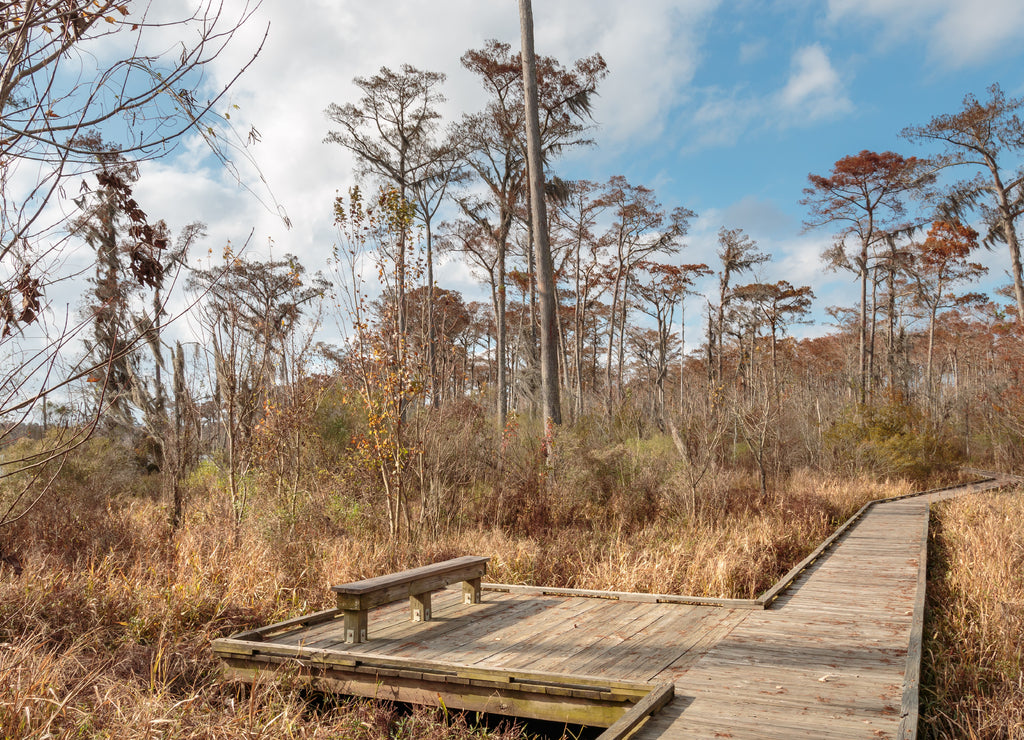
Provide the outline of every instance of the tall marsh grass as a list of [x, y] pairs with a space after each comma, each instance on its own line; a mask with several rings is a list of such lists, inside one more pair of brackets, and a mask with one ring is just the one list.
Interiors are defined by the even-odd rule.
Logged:
[[1024, 488], [1013, 491], [961, 497], [935, 506], [933, 512], [929, 558], [929, 575], [921, 690], [920, 737], [938, 739], [1019, 740], [1024, 737]]
[[467, 438], [451, 452], [437, 449], [426, 473], [435, 511], [415, 536], [393, 542], [383, 534], [370, 497], [344, 470], [319, 474], [295, 505], [278, 500], [254, 478], [253, 507], [237, 532], [228, 500], [215, 467], [208, 464], [189, 481], [190, 498], [182, 526], [174, 531], [155, 480], [120, 470], [109, 445], [97, 441], [30, 515], [4, 533], [24, 572], [0, 569], [0, 737], [209, 738], [516, 738], [525, 732], [516, 726], [478, 727], [470, 717], [424, 709], [407, 710], [369, 702], [345, 702], [306, 695], [275, 683], [245, 689], [221, 682], [210, 639], [331, 605], [330, 585], [466, 554], [491, 555], [490, 581], [597, 589], [652, 591], [718, 597], [753, 597], [767, 588], [867, 500], [910, 492], [909, 483], [836, 478], [797, 469], [762, 497], [752, 471], [719, 469], [704, 485], [696, 507], [689, 507], [674, 448], [666, 438], [631, 441], [597, 438], [565, 438], [553, 468], [539, 467], [537, 446], [525, 434], [503, 450], [500, 465], [489, 463]]

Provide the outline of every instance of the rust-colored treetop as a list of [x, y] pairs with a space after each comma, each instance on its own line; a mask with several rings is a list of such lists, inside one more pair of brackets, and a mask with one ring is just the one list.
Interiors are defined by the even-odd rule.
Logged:
[[1001, 150], [1021, 147], [1024, 128], [1019, 112], [1024, 108], [1024, 98], [1008, 98], [997, 83], [986, 88], [990, 98], [983, 102], [970, 92], [964, 98], [962, 111], [935, 116], [926, 125], [907, 127], [901, 132], [902, 136], [912, 141], [936, 141], [946, 144], [946, 149], [940, 161], [944, 165], [973, 164], [991, 167]]
[[921, 169], [924, 161], [916, 157], [906, 157], [891, 151], [879, 153], [863, 149], [859, 154], [844, 157], [836, 162], [829, 176], [809, 174], [810, 187], [804, 189], [805, 196], [800, 203], [810, 206], [812, 218], [807, 225], [816, 226], [846, 217], [849, 212], [872, 210], [880, 205], [891, 208], [895, 214], [902, 214], [904, 209], [902, 202], [896, 195], [918, 184], [921, 180]]

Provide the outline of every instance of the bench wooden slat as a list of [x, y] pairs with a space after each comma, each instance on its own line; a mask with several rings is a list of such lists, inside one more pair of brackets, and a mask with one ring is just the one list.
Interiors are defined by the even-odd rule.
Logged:
[[421, 578], [448, 573], [472, 566], [485, 566], [491, 558], [480, 556], [464, 556], [391, 574], [384, 575], [349, 583], [332, 586], [332, 592], [356, 595], [387, 588], [393, 585], [401, 585]]

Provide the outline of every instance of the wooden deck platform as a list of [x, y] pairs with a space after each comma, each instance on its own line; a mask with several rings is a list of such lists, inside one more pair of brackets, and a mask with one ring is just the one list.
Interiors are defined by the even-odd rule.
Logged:
[[407, 604], [397, 603], [373, 611], [366, 643], [345, 644], [341, 620], [328, 613], [295, 620], [214, 642], [229, 674], [247, 680], [272, 670], [342, 693], [555, 720], [608, 727], [646, 698], [645, 712], [657, 710], [639, 729], [635, 738], [912, 738], [915, 734], [929, 506], [933, 500], [1007, 484], [1003, 478], [987, 482], [866, 507], [842, 532], [759, 600], [707, 600], [643, 595], [486, 585], [481, 604], [465, 604], [458, 588], [435, 593], [432, 622], [409, 622]]

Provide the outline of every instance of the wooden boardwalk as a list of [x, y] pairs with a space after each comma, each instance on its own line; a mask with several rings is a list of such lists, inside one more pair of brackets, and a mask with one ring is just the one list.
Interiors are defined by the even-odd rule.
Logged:
[[372, 612], [367, 643], [345, 644], [338, 618], [306, 626], [297, 621], [215, 642], [215, 649], [233, 674], [244, 679], [266, 670], [298, 670], [332, 691], [408, 701], [609, 726], [657, 685], [674, 684], [675, 698], [640, 727], [636, 738], [912, 738], [915, 732], [929, 504], [939, 498], [1006, 485], [1003, 479], [871, 506], [811, 562], [799, 567], [760, 600], [661, 603], [652, 595], [492, 586], [479, 604], [464, 604], [457, 588], [435, 593], [432, 622], [409, 622], [407, 604], [395, 603]]

